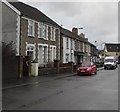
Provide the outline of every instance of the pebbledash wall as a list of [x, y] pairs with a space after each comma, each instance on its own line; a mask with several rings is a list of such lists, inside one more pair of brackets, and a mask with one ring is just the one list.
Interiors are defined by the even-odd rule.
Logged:
[[20, 26], [19, 22], [20, 16], [20, 12], [18, 10], [14, 9], [11, 8], [13, 8], [12, 5], [11, 5], [6, 2], [2, 2], [2, 76], [3, 82], [7, 80], [13, 79], [18, 77], [18, 61], [17, 57], [19, 54], [19, 26]]

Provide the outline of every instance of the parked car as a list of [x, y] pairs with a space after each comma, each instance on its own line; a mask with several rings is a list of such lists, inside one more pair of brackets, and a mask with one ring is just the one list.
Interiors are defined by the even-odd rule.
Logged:
[[117, 68], [117, 64], [116, 59], [112, 56], [107, 56], [106, 58], [105, 56], [104, 63], [104, 69], [116, 69]]
[[78, 67], [77, 71], [77, 75], [81, 75], [90, 74], [97, 74], [97, 69], [96, 65], [92, 62], [83, 62], [80, 67]]

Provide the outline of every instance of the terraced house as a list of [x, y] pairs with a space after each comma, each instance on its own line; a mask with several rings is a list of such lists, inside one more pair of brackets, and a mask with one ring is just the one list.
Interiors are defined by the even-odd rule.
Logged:
[[[60, 26], [55, 22], [40, 11], [37, 9], [21, 2], [8, 2], [4, 0], [3, 0], [2, 5], [2, 11], [3, 17], [2, 21], [3, 25], [2, 26], [3, 46], [5, 46], [3, 50], [3, 55], [4, 53], [3, 60], [3, 77], [5, 80], [10, 78], [14, 78], [34, 75], [34, 74], [38, 75], [38, 71], [40, 74], [45, 73], [51, 73], [51, 74], [55, 73], [66, 72], [66, 68], [69, 71], [73, 70], [73, 64], [76, 65], [83, 61], [84, 60], [86, 60], [88, 56], [90, 56], [94, 55], [93, 48], [95, 48], [95, 46], [90, 46], [92, 45], [85, 36], [86, 35], [82, 34], [78, 35], [78, 31], [75, 27], [72, 31], [65, 29]], [[71, 62], [73, 63], [68, 63]]]
[[47, 63], [53, 62], [55, 59], [59, 60], [60, 56], [60, 51], [59, 53], [60, 45], [60, 34], [59, 25], [55, 23], [55, 22], [38, 10], [37, 9], [20, 2], [12, 2], [11, 4], [22, 13], [21, 20], [21, 42], [20, 51], [20, 55], [25, 56], [31, 55], [31, 60], [39, 63], [38, 67], [39, 66], [42, 66], [46, 64]]
[[[23, 61], [20, 60], [20, 66], [21, 76], [19, 77], [22, 77], [22, 74], [25, 74], [28, 72], [28, 75], [30, 75], [30, 69], [32, 69], [28, 67], [28, 68], [24, 66], [24, 63], [30, 63], [29, 58], [26, 56], [30, 56], [31, 58], [31, 63], [34, 62], [38, 62], [38, 67], [44, 66], [48, 63], [54, 62], [54, 60], [59, 60], [60, 58], [60, 32], [59, 25], [52, 20], [37, 9], [25, 4], [21, 2], [12, 2], [8, 3], [6, 0], [3, 4], [4, 4], [4, 6], [8, 8], [7, 10], [16, 10], [20, 13], [16, 23], [13, 23], [19, 28], [17, 31], [20, 31], [16, 34], [18, 35], [17, 42], [15, 39], [14, 43], [16, 43], [17, 48], [17, 52], [16, 56], [18, 56], [23, 57]], [[3, 15], [5, 16], [7, 16], [3, 18], [8, 18], [8, 15]], [[15, 28], [14, 31], [15, 33], [16, 31], [16, 29]], [[25, 73], [24, 72], [24, 71], [25, 68]], [[12, 19], [11, 17], [10, 19]], [[26, 70], [28, 70], [27, 72]], [[11, 40], [12, 42], [12, 39]]]

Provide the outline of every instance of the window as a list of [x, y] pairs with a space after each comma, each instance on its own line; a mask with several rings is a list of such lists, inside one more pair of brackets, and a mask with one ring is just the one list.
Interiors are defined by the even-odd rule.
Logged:
[[70, 61], [69, 60], [69, 54], [66, 54], [66, 62]]
[[43, 27], [43, 38], [45, 39], [49, 38], [46, 36], [48, 36], [47, 32], [48, 34], [48, 30], [47, 25], [44, 24]]
[[43, 32], [43, 24], [42, 23], [38, 23], [38, 37], [41, 38], [42, 38]]
[[50, 47], [50, 61], [52, 61], [52, 54], [53, 56], [52, 51], [52, 47]]
[[39, 60], [39, 67], [42, 63], [43, 64], [48, 62], [48, 46], [44, 44], [40, 44], [39, 47], [39, 49], [38, 56], [39, 54], [38, 58], [39, 56], [38, 62]]
[[42, 64], [43, 64], [43, 46], [39, 46], [39, 65]]
[[53, 27], [51, 27], [51, 40], [54, 41], [55, 41], [55, 28]]
[[34, 36], [34, 21], [33, 20], [29, 20], [28, 23], [28, 36]]
[[53, 47], [53, 58], [55, 61], [56, 57], [56, 49], [57, 48]]
[[42, 23], [38, 23], [38, 38], [48, 39], [48, 26], [47, 25]]
[[31, 61], [35, 60], [34, 59], [34, 46], [28, 46], [27, 49], [27, 56], [30, 56], [31, 57]]
[[83, 42], [83, 52], [85, 52], [85, 44]]
[[50, 49], [50, 61], [54, 61], [56, 58], [56, 46], [51, 46]]
[[44, 62], [45, 62], [49, 61], [47, 59], [48, 56], [46, 55], [48, 55], [47, 50], [47, 46], [45, 46], [44, 49]]
[[71, 61], [73, 61], [73, 53], [71, 53]]
[[73, 51], [73, 39], [71, 39], [71, 48]]
[[69, 45], [68, 38], [66, 38], [66, 48], [69, 49]]

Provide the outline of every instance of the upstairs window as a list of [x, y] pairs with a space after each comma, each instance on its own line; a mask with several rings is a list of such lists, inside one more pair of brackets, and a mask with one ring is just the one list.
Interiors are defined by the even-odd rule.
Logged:
[[48, 39], [48, 28], [46, 24], [44, 24], [43, 27], [43, 37], [44, 39]]
[[34, 36], [34, 21], [32, 20], [28, 20], [28, 36]]
[[38, 23], [38, 38], [42, 38], [47, 40], [48, 38], [48, 26], [47, 25], [42, 23]]
[[55, 28], [53, 27], [51, 27], [51, 40], [54, 41], [55, 41]]
[[69, 49], [69, 42], [67, 41], [69, 41], [67, 37], [66, 40], [66, 48]]
[[73, 51], [73, 39], [71, 39], [71, 48]]
[[38, 23], [38, 38], [42, 38], [43, 36], [43, 24], [42, 23]]

